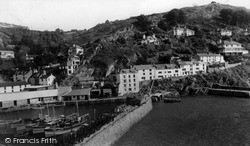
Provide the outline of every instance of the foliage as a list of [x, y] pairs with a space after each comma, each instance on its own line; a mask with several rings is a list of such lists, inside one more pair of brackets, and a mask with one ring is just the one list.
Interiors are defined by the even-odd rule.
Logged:
[[248, 25], [246, 24], [250, 23], [250, 12], [248, 12], [244, 10], [235, 10], [235, 11], [231, 9], [222, 9], [220, 12], [220, 16], [221, 20], [229, 25]]
[[137, 21], [133, 23], [140, 31], [149, 31], [150, 29], [150, 25], [151, 27], [152, 22], [148, 20], [148, 19], [145, 15], [141, 15], [136, 18]]

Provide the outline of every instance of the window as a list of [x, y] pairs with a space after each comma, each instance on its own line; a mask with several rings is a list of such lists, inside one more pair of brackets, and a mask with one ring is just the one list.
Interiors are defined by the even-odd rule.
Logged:
[[126, 78], [126, 75], [123, 75], [123, 78]]
[[129, 87], [131, 87], [131, 84], [129, 84]]
[[134, 83], [134, 86], [136, 86], [136, 83]]
[[135, 75], [132, 76], [135, 78]]
[[136, 82], [136, 79], [134, 79], [134, 82]]
[[132, 91], [132, 88], [129, 88], [129, 91]]
[[124, 80], [124, 83], [126, 83], [126, 80]]
[[131, 79], [129, 79], [129, 82], [131, 82]]
[[127, 76], [130, 78], [130, 75]]
[[142, 74], [145, 75], [145, 73]]
[[175, 70], [175, 73], [178, 73], [178, 70]]
[[124, 84], [124, 87], [126, 87], [126, 84]]
[[16, 100], [12, 101], [14, 102], [14, 106], [17, 106], [17, 101]]
[[157, 72], [160, 74], [162, 74], [162, 71]]
[[145, 77], [142, 77], [143, 80], [145, 80]]
[[149, 71], [152, 71], [152, 69], [149, 69]]
[[168, 71], [168, 73], [171, 73], [171, 71]]

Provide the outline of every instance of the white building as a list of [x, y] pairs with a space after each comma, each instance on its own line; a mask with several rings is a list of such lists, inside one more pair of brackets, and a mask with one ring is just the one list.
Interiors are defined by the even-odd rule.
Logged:
[[140, 81], [147, 80], [151, 80], [156, 78], [155, 71], [156, 67], [153, 65], [136, 65], [132, 67], [134, 69], [138, 71], [138, 80]]
[[199, 61], [191, 60], [193, 61], [180, 61], [178, 62], [182, 71], [182, 73], [181, 71], [182, 76], [193, 75], [200, 73], [206, 73], [207, 71], [207, 63]]
[[227, 29], [221, 29], [220, 33], [222, 37], [223, 36], [232, 36], [232, 31]]
[[148, 36], [146, 37], [145, 33], [143, 36], [143, 41], [142, 39], [141, 44], [147, 44], [152, 43], [156, 45], [159, 45], [159, 41], [156, 37], [154, 33], [152, 36]]
[[222, 44], [222, 49], [221, 53], [228, 54], [246, 54], [248, 53], [248, 49], [247, 51], [243, 46], [242, 48], [242, 44], [239, 43], [234, 41], [224, 41]]
[[214, 64], [225, 63], [224, 56], [220, 55], [221, 54], [206, 53], [198, 53], [194, 58], [199, 61], [204, 62], [208, 64]]
[[66, 69], [67, 67], [67, 74], [70, 75], [79, 67], [80, 63], [80, 58], [79, 57], [75, 55], [72, 55], [68, 57], [67, 65]]
[[6, 93], [19, 92], [24, 90], [24, 88], [30, 86], [30, 84], [26, 82], [7, 82], [5, 83], [0, 83], [0, 96], [2, 96], [1, 92], [2, 93]]
[[45, 75], [41, 75], [39, 78], [39, 85], [53, 85], [56, 78], [54, 75], [50, 74], [43, 74]]
[[69, 48], [68, 53], [69, 57], [71, 55], [83, 55], [84, 53], [84, 49], [83, 48], [79, 46], [74, 44], [73, 46]]
[[[27, 90], [25, 89], [24, 91], [18, 92], [14, 92], [10, 93], [0, 94], [0, 108], [5, 108], [19, 106], [23, 105], [36, 104], [53, 102], [58, 101], [58, 90], [56, 86], [52, 88], [48, 87], [49, 86], [44, 87], [40, 86], [34, 87], [34, 88], [30, 86], [31, 87]], [[43, 88], [45, 89], [40, 89]], [[37, 90], [34, 90], [35, 89]]]
[[195, 31], [191, 30], [192, 29], [188, 29], [185, 27], [186, 28], [174, 27], [172, 31], [171, 29], [170, 33], [169, 31], [170, 35], [177, 36], [191, 36], [195, 35]]
[[10, 50], [0, 50], [0, 58], [5, 59], [10, 59], [15, 58], [14, 53], [14, 51]]
[[138, 72], [136, 70], [132, 69], [122, 69], [118, 75], [117, 73], [117, 83], [119, 84], [118, 93], [120, 95], [124, 95], [124, 94], [133, 92], [134, 93], [139, 92], [139, 81]]

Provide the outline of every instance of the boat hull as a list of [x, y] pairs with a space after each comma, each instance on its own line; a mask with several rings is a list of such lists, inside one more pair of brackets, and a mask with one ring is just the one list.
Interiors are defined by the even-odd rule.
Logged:
[[175, 98], [164, 98], [164, 102], [167, 103], [181, 102], [181, 99]]
[[71, 132], [76, 131], [80, 128], [82, 124], [80, 124], [75, 126], [64, 128], [58, 129], [50, 131], [46, 131], [45, 129], [45, 137], [50, 137], [60, 135], [66, 134]]

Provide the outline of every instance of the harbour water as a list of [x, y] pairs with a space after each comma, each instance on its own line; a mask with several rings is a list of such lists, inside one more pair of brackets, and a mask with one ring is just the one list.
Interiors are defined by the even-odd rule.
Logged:
[[189, 97], [185, 98], [179, 103], [163, 103], [165, 102], [155, 103], [152, 111], [138, 123], [131, 128], [118, 142], [113, 145], [117, 146], [125, 146], [148, 145], [193, 145], [226, 145], [224, 146], [233, 145], [243, 145], [247, 146], [250, 145], [250, 99], [231, 98], [223, 97], [204, 96], [202, 97]]
[[[10, 120], [19, 118], [26, 119], [34, 119], [38, 118], [39, 114], [48, 115], [52, 116], [51, 117], [55, 116], [56, 117], [62, 115], [69, 115], [73, 113], [77, 113], [77, 106], [73, 104], [73, 105], [62, 106], [60, 107], [55, 107], [49, 106], [49, 111], [45, 105], [45, 108], [41, 110], [39, 109], [33, 109], [20, 111], [8, 112], [4, 113], [0, 113], [0, 120]], [[94, 119], [94, 116], [98, 117], [102, 115], [104, 113], [108, 113], [113, 111], [114, 109], [118, 104], [116, 103], [107, 103], [103, 104], [99, 104], [85, 105], [80, 105], [78, 106], [78, 110], [80, 115], [85, 115], [83, 114], [89, 113], [90, 115], [90, 119]]]

